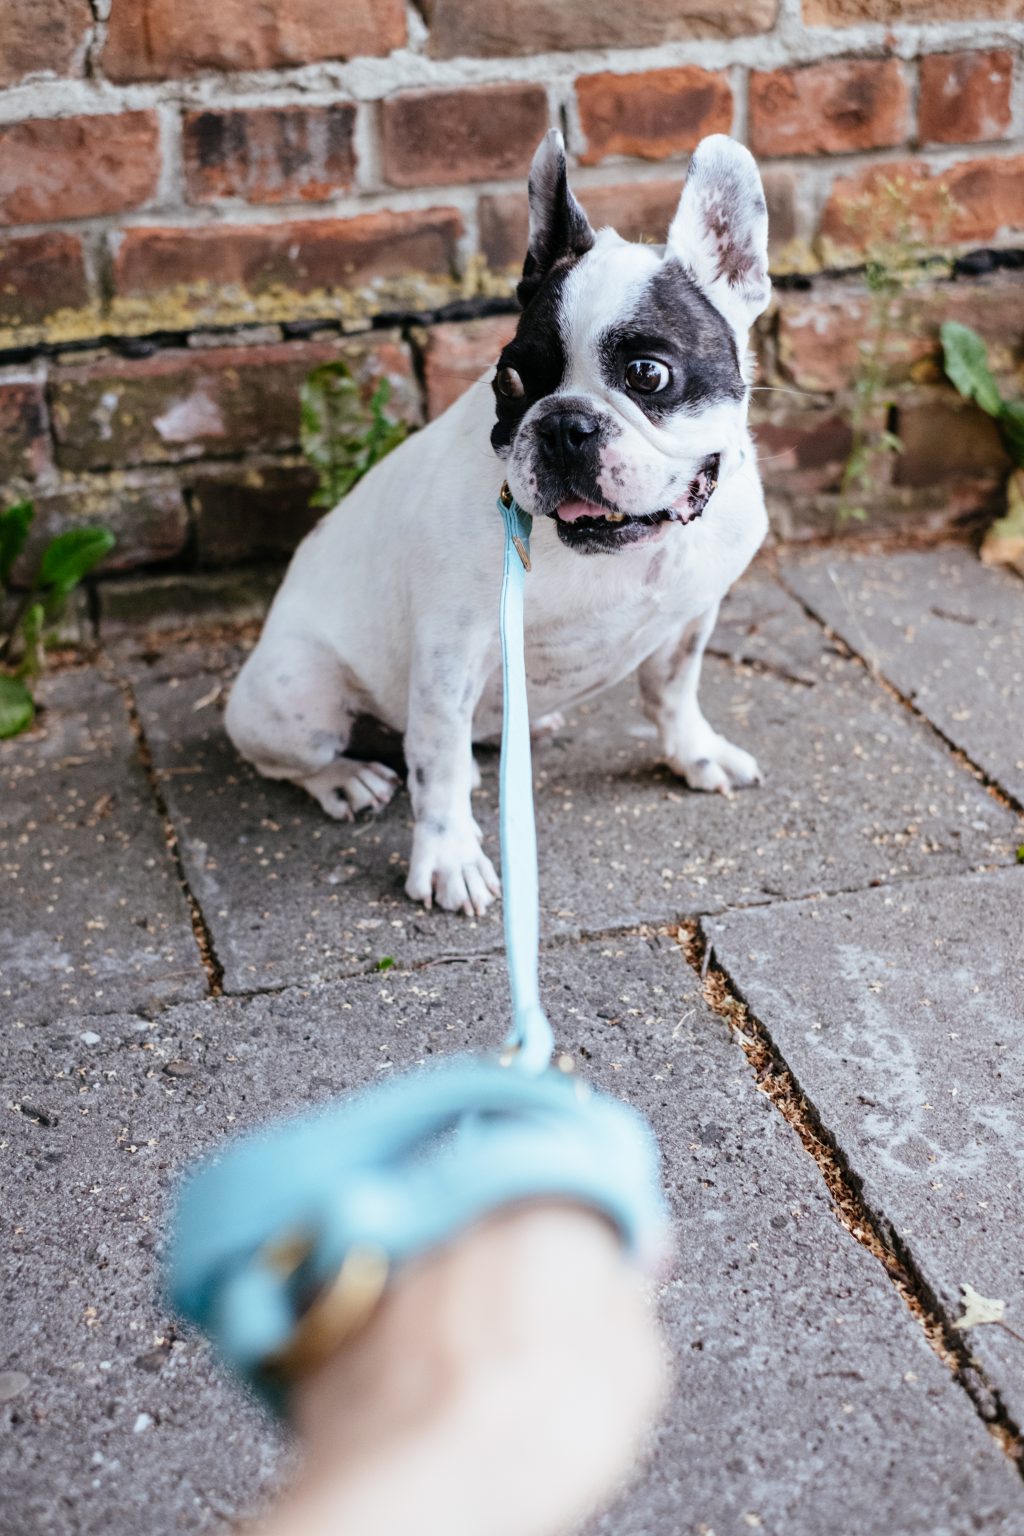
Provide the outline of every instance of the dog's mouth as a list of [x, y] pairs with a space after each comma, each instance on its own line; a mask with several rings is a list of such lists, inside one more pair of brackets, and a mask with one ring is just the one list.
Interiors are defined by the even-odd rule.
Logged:
[[567, 545], [582, 552], [609, 551], [646, 541], [656, 536], [661, 526], [672, 522], [686, 524], [700, 518], [718, 485], [721, 455], [716, 453], [705, 457], [684, 493], [668, 507], [648, 514], [629, 514], [605, 504], [583, 499], [571, 499], [561, 502], [549, 515], [555, 519], [559, 538]]

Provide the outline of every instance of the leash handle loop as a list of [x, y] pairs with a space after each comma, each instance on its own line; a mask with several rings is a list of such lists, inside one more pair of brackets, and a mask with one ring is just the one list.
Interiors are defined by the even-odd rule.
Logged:
[[506, 528], [500, 607], [500, 629], [503, 664], [503, 710], [500, 771], [500, 839], [505, 941], [512, 1000], [513, 1025], [505, 1047], [514, 1053], [514, 1064], [528, 1073], [540, 1073], [549, 1066], [554, 1044], [552, 1030], [540, 1003], [538, 968], [539, 938], [538, 866], [524, 644], [524, 575], [530, 567], [529, 544], [533, 518], [519, 507], [505, 484], [497, 501]]

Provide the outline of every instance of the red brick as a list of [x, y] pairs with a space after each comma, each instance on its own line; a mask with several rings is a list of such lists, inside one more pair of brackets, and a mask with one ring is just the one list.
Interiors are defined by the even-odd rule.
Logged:
[[90, 301], [81, 242], [76, 235], [55, 231], [34, 235], [0, 238], [0, 328], [18, 329], [40, 325], [60, 310], [84, 307]]
[[540, 86], [509, 84], [450, 90], [425, 90], [401, 93], [383, 102], [381, 109], [381, 135], [384, 178], [394, 185], [407, 187], [525, 176], [538, 142], [548, 128], [547, 94]]
[[175, 559], [185, 551], [190, 524], [180, 485], [169, 475], [130, 471], [117, 476], [116, 486], [104, 477], [91, 477], [62, 485], [58, 491], [34, 496], [36, 512], [24, 554], [15, 571], [15, 579], [25, 585], [47, 541], [67, 528], [84, 523], [102, 524], [115, 535], [115, 546], [97, 568], [99, 574], [126, 571]]
[[303, 461], [290, 464], [256, 462], [242, 465], [209, 466], [190, 481], [190, 498], [196, 520], [196, 549], [200, 566], [210, 567], [286, 559], [323, 514], [323, 508], [312, 508], [309, 503], [318, 483], [315, 471]]
[[838, 490], [852, 445], [852, 433], [848, 414], [809, 409], [779, 409], [771, 405], [756, 407], [752, 416], [757, 458], [764, 486], [770, 491], [777, 488], [787, 494], [811, 495]]
[[871, 167], [835, 182], [822, 219], [822, 235], [840, 250], [862, 251], [878, 239], [890, 236], [896, 219], [908, 215], [915, 237], [941, 245], [950, 242], [962, 245], [987, 242], [1007, 233], [1024, 230], [1024, 156], [966, 161], [940, 172], [917, 160]]
[[254, 7], [248, 0], [123, 0], [113, 0], [102, 66], [108, 76], [116, 81], [157, 80], [212, 70], [260, 70], [289, 67], [315, 61], [385, 54], [405, 44], [407, 31], [403, 0], [283, 0]]
[[996, 423], [978, 409], [956, 402], [933, 398], [915, 404], [899, 405], [897, 431], [903, 446], [896, 463], [895, 478], [898, 485], [914, 487], [933, 485], [958, 480], [1000, 479], [1010, 465]]
[[87, 35], [94, 21], [88, 0], [0, 0], [0, 87], [10, 85], [31, 73], [64, 75], [81, 72]]
[[426, 377], [429, 420], [438, 416], [487, 370], [492, 370], [503, 347], [513, 336], [516, 326], [516, 316], [496, 316], [458, 324], [444, 324], [433, 327], [430, 333], [426, 353]]
[[[939, 382], [943, 378], [939, 329], [944, 320], [956, 320], [977, 330], [987, 344], [990, 363], [997, 375], [1010, 379], [1024, 362], [1024, 283], [1012, 272], [974, 281], [943, 282], [907, 290], [899, 301], [882, 358], [887, 381]], [[812, 293], [780, 292], [777, 299], [778, 360], [784, 377], [802, 389], [836, 392], [852, 389], [862, 362], [862, 344], [872, 340], [872, 303], [862, 284], [816, 285]]]
[[154, 194], [159, 174], [159, 131], [155, 115], [148, 112], [128, 112], [118, 115], [26, 120], [0, 127], [0, 223], [19, 224], [65, 220], [120, 212], [141, 206]]
[[778, 13], [778, 0], [738, 0], [714, 7], [703, 0], [645, 0], [645, 4], [627, 5], [618, 0], [426, 0], [425, 7], [430, 23], [429, 51], [435, 58], [474, 55], [520, 56], [552, 51], [622, 47], [652, 47], [668, 42], [695, 38], [728, 37], [764, 32], [773, 27]]
[[757, 155], [793, 155], [848, 152], [896, 145], [907, 139], [909, 94], [904, 68], [897, 60], [851, 59], [751, 75], [749, 93], [751, 150]]
[[275, 450], [294, 448], [298, 443], [300, 383], [316, 365], [340, 357], [349, 361], [368, 393], [382, 374], [392, 380], [392, 414], [416, 422], [420, 405], [408, 350], [395, 336], [380, 335], [371, 341], [361, 339], [188, 350], [175, 348], [138, 361], [112, 357], [56, 368], [50, 387], [58, 465], [74, 471], [191, 459], [210, 452], [225, 454], [256, 448]]
[[924, 142], [964, 143], [1004, 138], [1012, 122], [1011, 98], [1013, 55], [1007, 50], [930, 55], [920, 60], [919, 114], [919, 139]]
[[588, 146], [580, 158], [582, 164], [595, 164], [613, 153], [657, 160], [692, 150], [705, 134], [730, 131], [733, 118], [732, 92], [725, 74], [708, 72], [693, 65], [628, 74], [602, 73], [578, 78], [576, 86], [581, 122]]
[[180, 286], [207, 289], [212, 285], [235, 285], [255, 295], [278, 288], [302, 294], [318, 290], [342, 290], [382, 277], [405, 277], [411, 273], [447, 274], [452, 272], [461, 222], [457, 211], [443, 208], [413, 213], [373, 213], [346, 220], [307, 221], [255, 226], [216, 225], [197, 228], [134, 228], [124, 231], [115, 261], [115, 288], [120, 295], [143, 296]]
[[0, 481], [11, 479], [33, 479], [47, 469], [51, 462], [48, 420], [42, 379], [34, 374], [12, 372], [0, 374]]
[[234, 111], [205, 111], [186, 114], [184, 122], [184, 149], [187, 201], [200, 205], [235, 196], [256, 203], [276, 203], [293, 200], [322, 201], [351, 186], [355, 165], [352, 136], [356, 109], [350, 104], [337, 104], [325, 107], [292, 106]]
[[[611, 225], [627, 240], [662, 243], [679, 203], [683, 182], [682, 173], [670, 178], [578, 188], [576, 193], [595, 228]], [[479, 243], [489, 266], [496, 271], [521, 267], [525, 256], [528, 231], [528, 211], [525, 191], [483, 195], [478, 206]], [[797, 236], [794, 173], [780, 167], [767, 167], [762, 176], [769, 213], [770, 249], [781, 248]]]
[[803, 0], [803, 18], [806, 24], [835, 27], [850, 26], [870, 22], [893, 25], [925, 23], [939, 21], [1017, 20], [1021, 16], [1020, 0]]

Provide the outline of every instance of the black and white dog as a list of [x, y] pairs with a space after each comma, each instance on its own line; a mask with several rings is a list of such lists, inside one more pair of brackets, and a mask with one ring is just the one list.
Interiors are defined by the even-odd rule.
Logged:
[[503, 479], [534, 520], [526, 602], [526, 648], [531, 707], [536, 724], [638, 670], [644, 707], [658, 728], [661, 758], [694, 789], [723, 791], [759, 782], [757, 762], [710, 727], [696, 701], [701, 661], [721, 599], [759, 547], [768, 525], [747, 420], [746, 346], [749, 327], [769, 302], [766, 207], [758, 171], [747, 149], [722, 135], [705, 139], [695, 153], [665, 249], [623, 241], [611, 228], [595, 232], [568, 187], [562, 136], [552, 130], [536, 152], [529, 179], [530, 246], [518, 292], [524, 311], [492, 378], [481, 379], [446, 412], [378, 465], [302, 543], [228, 703], [227, 730], [238, 749], [264, 776], [293, 780], [337, 819], [386, 805], [399, 781], [390, 768], [347, 755], [355, 719], [370, 715], [403, 736], [415, 825], [406, 892], [426, 905], [481, 914], [500, 890], [472, 813], [473, 740], [491, 739], [500, 731], [501, 685], [497, 615], [504, 527], [494, 503]]

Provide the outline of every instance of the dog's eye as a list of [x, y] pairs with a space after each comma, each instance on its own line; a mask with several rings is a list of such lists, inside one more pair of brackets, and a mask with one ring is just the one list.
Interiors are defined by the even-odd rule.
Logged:
[[495, 379], [495, 388], [498, 394], [507, 399], [519, 399], [524, 397], [525, 389], [520, 376], [516, 370], [510, 367], [504, 367], [499, 370]]
[[646, 394], [652, 394], [664, 390], [670, 381], [671, 375], [669, 368], [662, 363], [651, 359], [634, 359], [627, 364], [625, 371], [626, 382], [633, 391]]

